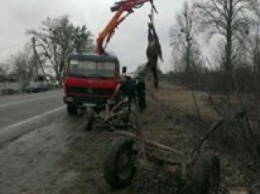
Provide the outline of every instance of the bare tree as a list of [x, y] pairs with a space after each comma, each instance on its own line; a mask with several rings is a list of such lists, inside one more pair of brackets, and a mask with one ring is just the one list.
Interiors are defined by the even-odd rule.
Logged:
[[260, 6], [260, 2], [258, 2], [257, 11], [257, 19], [255, 24], [256, 28], [255, 39], [255, 43], [253, 47], [254, 48], [253, 51], [253, 58], [254, 64], [257, 70], [257, 72], [260, 76]]
[[36, 46], [39, 51], [39, 56], [45, 56], [52, 65], [54, 71], [56, 75], [57, 80], [61, 81], [61, 78], [64, 67], [68, 61], [69, 54], [73, 52], [89, 52], [93, 50], [93, 43], [92, 36], [89, 30], [85, 26], [77, 27], [72, 24], [69, 20], [68, 16], [61, 16], [63, 17], [53, 19], [49, 18], [42, 22], [42, 27], [38, 30], [32, 30], [28, 31], [29, 34], [34, 36], [36, 41]]
[[260, 77], [260, 1], [258, 0], [257, 12], [256, 19], [254, 26], [254, 28], [250, 33], [248, 37], [247, 46], [249, 53], [249, 57], [253, 66], [253, 68], [255, 76], [255, 83], [258, 96], [260, 95], [260, 89], [258, 85], [259, 85]]
[[190, 72], [192, 69], [194, 70], [199, 62], [200, 54], [199, 46], [196, 40], [195, 35], [196, 35], [198, 31], [197, 32], [196, 14], [195, 10], [188, 2], [184, 2], [183, 10], [178, 14], [176, 18], [176, 22], [171, 29], [170, 34], [171, 40], [171, 44], [173, 47], [173, 52], [172, 50], [173, 57], [175, 62], [183, 64], [184, 61], [185, 66], [183, 70], [186, 72]]
[[[4, 63], [1, 63], [0, 66], [0, 84], [1, 82], [0, 88], [6, 89], [6, 83], [8, 76], [8, 65]], [[2, 88], [1, 86], [2, 84]]]
[[254, 8], [258, 0], [200, 0], [200, 2], [195, 4], [197, 8], [199, 8], [201, 15], [201, 29], [207, 33], [209, 39], [210, 38], [217, 34], [221, 35], [225, 41], [225, 45], [224, 49], [225, 53], [224, 60], [222, 66], [223, 69], [228, 72], [231, 72], [234, 66], [234, 60], [238, 55], [237, 51], [234, 47], [238, 48], [238, 46], [234, 46], [241, 44], [241, 42], [248, 33], [250, 27], [254, 22], [254, 12]]
[[2, 63], [0, 65], [0, 82], [3, 81], [3, 82], [7, 79], [8, 75], [8, 66], [6, 64]]
[[10, 63], [13, 67], [13, 73], [17, 76], [20, 81], [25, 82], [30, 81], [33, 79], [34, 59], [29, 50], [27, 48], [25, 51], [17, 53], [17, 54], [12, 56], [10, 62]]

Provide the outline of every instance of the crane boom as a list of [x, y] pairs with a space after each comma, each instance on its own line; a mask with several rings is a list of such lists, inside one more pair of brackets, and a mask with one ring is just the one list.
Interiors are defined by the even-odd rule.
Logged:
[[133, 14], [134, 9], [139, 8], [145, 3], [148, 2], [150, 2], [154, 10], [156, 11], [156, 9], [153, 4], [153, 0], [121, 0], [123, 1], [116, 2], [112, 8], [111, 6], [111, 11], [114, 12], [116, 12], [112, 18], [101, 33], [99, 35], [96, 41], [97, 45], [96, 46], [96, 53], [99, 54], [105, 54], [105, 49], [103, 45], [103, 44], [105, 40], [107, 44], [109, 42], [111, 38], [119, 24], [123, 22], [127, 16], [129, 16], [132, 12]]

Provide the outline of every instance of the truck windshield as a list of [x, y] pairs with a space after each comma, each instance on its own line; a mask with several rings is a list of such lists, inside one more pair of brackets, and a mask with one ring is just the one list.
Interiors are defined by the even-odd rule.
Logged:
[[71, 60], [69, 67], [69, 72], [67, 72], [71, 75], [82, 77], [86, 77], [103, 78], [113, 78], [115, 75], [115, 62], [96, 61], [85, 61], [75, 60]]

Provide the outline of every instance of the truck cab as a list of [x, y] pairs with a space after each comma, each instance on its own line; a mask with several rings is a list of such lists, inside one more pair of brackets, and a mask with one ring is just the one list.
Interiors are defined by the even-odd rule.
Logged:
[[67, 106], [67, 110], [70, 115], [77, 115], [77, 108], [84, 108], [84, 105], [92, 105], [97, 113], [98, 112], [104, 109], [107, 102], [112, 96], [120, 78], [120, 72], [119, 62], [117, 57], [109, 55], [87, 54], [83, 54], [75, 53], [70, 56], [69, 63], [67, 67], [65, 72], [64, 83], [64, 102]]

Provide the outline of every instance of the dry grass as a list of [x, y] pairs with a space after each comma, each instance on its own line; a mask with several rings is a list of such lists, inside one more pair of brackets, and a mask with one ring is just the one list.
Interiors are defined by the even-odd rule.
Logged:
[[[194, 99], [192, 95], [192, 91], [182, 86], [164, 83], [160, 88], [156, 95], [158, 100], [172, 107], [174, 107], [181, 110], [182, 112], [198, 116], [197, 114], [196, 105], [194, 101], [196, 99], [199, 108], [200, 114], [201, 117], [207, 119], [214, 119], [218, 118], [218, 116], [214, 110], [213, 110], [208, 101], [208, 94], [205, 92], [198, 91], [194, 91], [194, 93], [195, 99]], [[151, 94], [151, 91], [147, 91], [150, 92]]]

